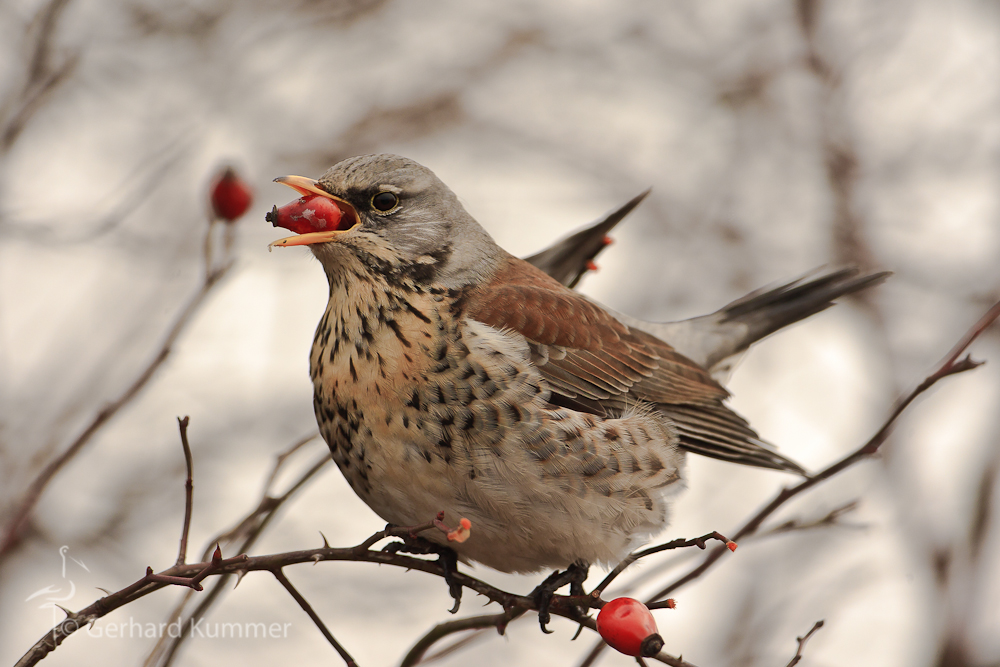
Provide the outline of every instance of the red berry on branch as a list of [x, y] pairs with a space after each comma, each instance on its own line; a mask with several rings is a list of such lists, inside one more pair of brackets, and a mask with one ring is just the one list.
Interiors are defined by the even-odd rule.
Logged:
[[604, 640], [613, 648], [624, 654], [639, 657], [652, 657], [658, 654], [663, 646], [663, 639], [658, 633], [655, 621], [648, 608], [641, 602], [632, 598], [622, 597], [613, 600], [604, 605], [597, 618], [597, 629]]
[[216, 217], [231, 223], [244, 215], [252, 202], [253, 196], [252, 190], [236, 173], [232, 167], [227, 167], [222, 174], [218, 176], [212, 188], [210, 198], [213, 212]]

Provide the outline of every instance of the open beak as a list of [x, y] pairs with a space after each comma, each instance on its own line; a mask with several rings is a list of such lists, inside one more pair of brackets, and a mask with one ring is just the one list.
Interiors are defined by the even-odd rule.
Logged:
[[359, 224], [359, 218], [355, 209], [350, 203], [321, 189], [315, 179], [299, 176], [282, 176], [274, 181], [289, 186], [300, 194], [300, 198], [280, 208], [276, 206], [264, 218], [273, 224], [298, 233], [296, 235], [273, 241], [268, 247], [306, 245], [332, 241], [339, 235], [349, 231]]

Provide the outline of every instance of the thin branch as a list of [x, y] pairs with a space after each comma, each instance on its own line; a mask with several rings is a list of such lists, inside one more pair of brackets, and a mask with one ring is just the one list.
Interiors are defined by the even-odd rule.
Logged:
[[812, 636], [815, 633], [824, 626], [824, 620], [818, 620], [805, 635], [796, 638], [798, 645], [797, 650], [792, 660], [788, 663], [786, 667], [793, 667], [799, 663], [802, 658], [804, 647], [806, 643]]
[[312, 620], [319, 630], [345, 661], [347, 667], [357, 667], [357, 664], [352, 657], [336, 639], [328, 629], [315, 611], [304, 597], [295, 588], [285, 576], [280, 568], [271, 571], [275, 577], [285, 588]]
[[[223, 543], [234, 543], [241, 536], [241, 541], [232, 549], [240, 553], [246, 553], [265, 530], [279, 509], [332, 461], [328, 455], [317, 461], [299, 477], [285, 493], [275, 498], [269, 495], [274, 477], [291, 453], [315, 438], [317, 434], [313, 434], [296, 442], [293, 446], [278, 456], [263, 495], [257, 506], [233, 528], [216, 536], [208, 544]], [[188, 639], [191, 625], [206, 615], [210, 609], [222, 596], [231, 575], [220, 576], [204, 596], [200, 596], [200, 602], [181, 624], [182, 631], [177, 638], [164, 633], [143, 664], [148, 667], [158, 664], [166, 667], [171, 664], [182, 643]], [[178, 604], [169, 616], [171, 623], [180, 618], [191, 596], [190, 592]], [[245, 570], [236, 574], [242, 576]], [[208, 548], [205, 553], [207, 558]]]
[[265, 482], [263, 496], [271, 495], [271, 490], [276, 479], [279, 473], [288, 459], [297, 451], [318, 437], [319, 433], [314, 433], [301, 437], [275, 457], [275, 462]]
[[[695, 546], [703, 550], [707, 548], [707, 541], [711, 539], [722, 541], [731, 551], [736, 549], [735, 543], [718, 532], [712, 532], [697, 538], [687, 539], [682, 538], [631, 553], [616, 566], [592, 591], [591, 595], [600, 596], [610, 583], [621, 574], [624, 570], [638, 559], [667, 550]], [[734, 546], [729, 547], [730, 543]]]
[[452, 653], [457, 647], [464, 646], [466, 642], [480, 633], [475, 633], [452, 644], [424, 660], [423, 656], [432, 645], [453, 634], [470, 630], [481, 630], [491, 628], [505, 628], [513, 619], [507, 612], [502, 613], [469, 617], [454, 620], [438, 624], [417, 641], [406, 654], [399, 667], [412, 667], [423, 662], [429, 662]]
[[845, 525], [840, 522], [841, 517], [856, 510], [859, 504], [859, 500], [853, 500], [832, 509], [822, 517], [807, 521], [799, 519], [791, 519], [769, 529], [758, 533], [756, 537], [763, 537], [786, 533], [836, 525]]
[[[855, 464], [876, 454], [891, 432], [896, 422], [905, 409], [920, 395], [929, 389], [942, 378], [971, 370], [982, 364], [973, 360], [967, 355], [960, 359], [965, 350], [1000, 316], [1000, 302], [996, 302], [963, 336], [931, 373], [915, 388], [899, 401], [879, 430], [860, 448], [795, 486], [782, 489], [773, 500], [746, 521], [732, 538], [738, 542], [743, 538], [755, 534], [765, 520], [792, 498], [834, 476]], [[720, 546], [711, 551], [699, 565], [649, 598], [649, 602], [661, 600], [682, 586], [699, 578], [715, 564], [727, 550]], [[580, 667], [590, 667], [607, 645], [602, 642], [596, 645], [580, 665]]]
[[184, 307], [170, 328], [159, 350], [151, 361], [126, 390], [108, 405], [99, 411], [88, 425], [73, 441], [65, 451], [47, 464], [31, 483], [22, 497], [11, 512], [0, 542], [0, 561], [7, 557], [19, 540], [21, 531], [33, 512], [35, 507], [50, 482], [91, 440], [124, 406], [128, 405], [145, 386], [168, 357], [175, 342], [211, 291], [228, 270], [227, 265], [209, 276]]
[[24, 74], [24, 82], [16, 98], [7, 100], [0, 111], [5, 118], [0, 133], [0, 152], [7, 152], [18, 138], [32, 116], [41, 106], [49, 94], [70, 75], [79, 61], [79, 55], [75, 54], [66, 58], [57, 67], [52, 64], [54, 34], [70, 0], [50, 0], [36, 13], [26, 32], [32, 43], [26, 46], [30, 54], [26, 60], [28, 65]]
[[184, 454], [187, 474], [185, 484], [185, 511], [178, 556], [176, 564], [181, 565], [185, 563], [193, 504], [193, 460], [187, 434], [187, 428], [189, 424], [189, 415], [178, 419], [181, 442]]

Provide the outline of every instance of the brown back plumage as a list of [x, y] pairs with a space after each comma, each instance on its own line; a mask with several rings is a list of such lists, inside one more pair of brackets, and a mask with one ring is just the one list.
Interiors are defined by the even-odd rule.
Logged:
[[742, 417], [723, 404], [729, 393], [702, 368], [654, 336], [623, 324], [597, 305], [571, 290], [528, 263], [508, 255], [490, 282], [467, 288], [460, 303], [467, 316], [496, 328], [517, 331], [529, 341], [536, 364], [551, 387], [553, 404], [604, 416], [622, 413], [630, 407], [652, 404], [676, 423], [683, 448], [703, 455], [744, 464], [803, 473], [803, 469], [765, 444]]

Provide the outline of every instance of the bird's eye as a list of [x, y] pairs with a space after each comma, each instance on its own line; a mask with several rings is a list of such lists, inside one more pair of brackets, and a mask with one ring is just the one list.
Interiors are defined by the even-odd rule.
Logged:
[[382, 191], [373, 196], [371, 202], [373, 208], [384, 212], [393, 209], [398, 203], [398, 198], [394, 193], [386, 191]]

